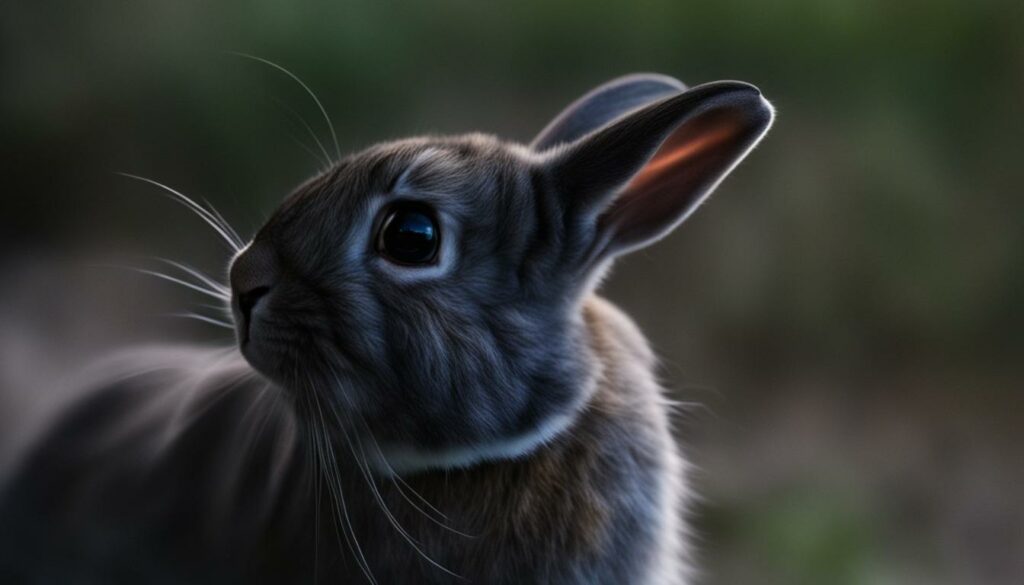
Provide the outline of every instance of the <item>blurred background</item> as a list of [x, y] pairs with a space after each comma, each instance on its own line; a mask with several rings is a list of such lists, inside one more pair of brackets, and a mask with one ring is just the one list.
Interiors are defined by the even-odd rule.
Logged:
[[229, 52], [251, 53], [286, 66], [314, 88], [333, 120], [344, 153], [390, 137], [482, 130], [525, 142], [568, 102], [605, 79], [633, 71], [662, 71], [691, 84], [729, 78], [755, 82], [778, 109], [778, 120], [765, 142], [686, 226], [662, 243], [621, 261], [603, 291], [635, 317], [663, 358], [665, 381], [688, 406], [677, 422], [704, 499], [693, 511], [705, 584], [1024, 584], [1024, 163], [1024, 5], [1017, 0], [686, 2], [667, 0], [486, 3], [461, 0], [429, 2], [174, 2], [6, 2], [0, 8], [0, 293], [0, 462], [9, 461], [60, 390], [56, 381], [110, 348], [146, 341], [216, 342], [230, 338], [215, 328], [168, 317], [203, 300], [186, 291], [115, 266], [153, 267], [156, 256], [183, 260], [221, 276], [229, 252], [204, 225], [152, 187], [115, 174], [140, 174], [212, 202], [247, 236], [291, 189], [319, 168], [304, 122], [328, 145], [329, 133], [314, 103], [285, 74]]

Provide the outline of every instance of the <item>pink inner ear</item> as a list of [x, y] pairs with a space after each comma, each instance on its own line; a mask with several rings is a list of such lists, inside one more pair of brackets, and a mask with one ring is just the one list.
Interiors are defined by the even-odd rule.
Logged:
[[659, 149], [651, 160], [629, 183], [624, 192], [644, 191], [653, 187], [652, 183], [662, 177], [665, 173], [681, 171], [680, 166], [684, 164], [686, 160], [697, 156], [712, 149], [716, 146], [735, 137], [738, 127], [734, 125], [725, 125], [705, 133], [689, 131], [681, 129], [671, 136]]
[[660, 238], [672, 229], [699, 205], [713, 186], [742, 154], [742, 146], [748, 143], [755, 130], [745, 123], [741, 113], [730, 110], [716, 110], [701, 115], [684, 123], [664, 142], [652, 158], [619, 195], [600, 220], [604, 228], [610, 231], [610, 245], [621, 250], [627, 250]]

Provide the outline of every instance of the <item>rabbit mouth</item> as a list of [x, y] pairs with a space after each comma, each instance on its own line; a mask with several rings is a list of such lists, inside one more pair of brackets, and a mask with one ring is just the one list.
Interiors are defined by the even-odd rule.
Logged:
[[255, 325], [251, 319], [238, 320], [237, 330], [238, 346], [243, 356], [254, 369], [271, 378], [276, 378], [276, 372], [279, 368], [274, 365], [280, 361], [273, 347], [262, 331], [265, 327]]
[[237, 332], [238, 346], [242, 355], [255, 370], [285, 390], [290, 392], [315, 385], [330, 372], [345, 370], [339, 356], [322, 338], [323, 332], [318, 330], [314, 325], [295, 322], [279, 307], [268, 306], [261, 312], [255, 312], [247, 319], [237, 321]]

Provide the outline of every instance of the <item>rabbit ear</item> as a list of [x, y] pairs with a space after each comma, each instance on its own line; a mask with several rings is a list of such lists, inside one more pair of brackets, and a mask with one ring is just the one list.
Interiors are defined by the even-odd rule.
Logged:
[[714, 82], [659, 100], [627, 114], [562, 148], [551, 152], [545, 163], [570, 214], [589, 220], [582, 224], [595, 226], [590, 259], [623, 253], [648, 244], [664, 236], [686, 218], [765, 134], [773, 118], [773, 110], [756, 87], [740, 82]]
[[685, 85], [674, 78], [657, 74], [633, 74], [614, 79], [594, 89], [571, 104], [554, 119], [541, 131], [531, 144], [533, 150], [542, 151], [559, 144], [571, 142], [617, 118], [629, 111], [651, 103], [659, 99], [685, 91]]

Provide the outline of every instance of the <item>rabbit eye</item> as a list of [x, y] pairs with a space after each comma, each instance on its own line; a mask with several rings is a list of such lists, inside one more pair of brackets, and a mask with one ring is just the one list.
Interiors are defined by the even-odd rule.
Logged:
[[439, 246], [440, 235], [436, 220], [430, 209], [422, 205], [410, 203], [397, 203], [387, 210], [384, 220], [381, 225], [378, 237], [378, 250], [384, 257], [398, 264], [409, 265], [420, 265], [431, 264], [435, 260]]

